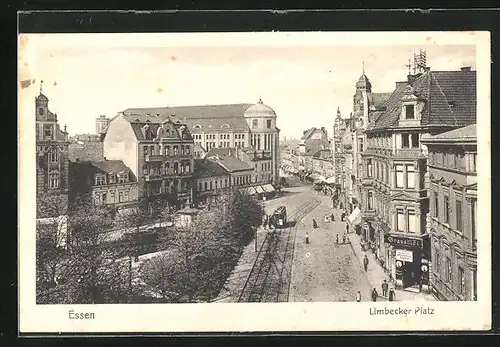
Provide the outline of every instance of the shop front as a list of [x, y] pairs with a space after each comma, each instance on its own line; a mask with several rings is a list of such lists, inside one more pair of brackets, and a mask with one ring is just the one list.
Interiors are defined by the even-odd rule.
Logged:
[[428, 283], [428, 266], [429, 260], [427, 254], [424, 250], [423, 240], [420, 238], [412, 238], [388, 234], [385, 237], [385, 242], [387, 247], [386, 260], [391, 270], [391, 275], [396, 279], [396, 283], [404, 288], [415, 286]]

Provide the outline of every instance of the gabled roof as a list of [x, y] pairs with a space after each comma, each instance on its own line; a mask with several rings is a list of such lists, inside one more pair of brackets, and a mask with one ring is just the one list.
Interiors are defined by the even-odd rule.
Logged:
[[106, 173], [114, 173], [127, 172], [131, 170], [120, 160], [104, 160], [106, 161], [94, 162], [90, 162], [92, 166], [96, 167], [97, 168]]
[[[252, 104], [226, 104], [224, 105], [182, 106], [178, 107], [136, 108], [128, 108], [123, 112], [128, 115], [141, 115], [144, 123], [148, 119], [152, 122], [165, 120], [169, 116], [174, 115], [177, 120], [188, 125], [190, 129], [194, 132], [200, 131], [209, 132], [213, 131], [221, 132], [248, 131], [249, 127], [245, 120], [244, 115], [245, 112]], [[196, 125], [201, 126], [201, 130], [195, 128]]]
[[372, 101], [375, 106], [383, 106], [387, 101], [391, 95], [393, 93], [372, 93]]
[[211, 177], [218, 176], [223, 176], [228, 175], [228, 171], [227, 171], [220, 165], [216, 162], [206, 159], [195, 159], [194, 163], [195, 167], [194, 170], [196, 179], [197, 178]]
[[[433, 125], [464, 126], [476, 122], [476, 71], [428, 71], [417, 77], [411, 84], [412, 93], [419, 98], [423, 99], [425, 103], [422, 113], [421, 125]], [[389, 128], [396, 125], [400, 117], [402, 106], [401, 99], [405, 92], [407, 85], [400, 83], [396, 88], [384, 105], [387, 108], [383, 111], [377, 111], [372, 113], [372, 124], [369, 129], [378, 129]]]

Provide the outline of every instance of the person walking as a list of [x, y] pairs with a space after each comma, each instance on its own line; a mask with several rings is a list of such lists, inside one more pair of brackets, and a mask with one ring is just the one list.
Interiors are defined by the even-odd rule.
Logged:
[[315, 219], [312, 220], [313, 229], [318, 228], [318, 225]]
[[390, 286], [388, 297], [389, 301], [394, 301], [395, 299], [395, 292], [394, 287], [391, 283], [391, 288]]
[[363, 262], [365, 273], [367, 270], [369, 261], [365, 253], [363, 260]]
[[336, 242], [337, 246], [339, 243], [339, 236], [340, 235], [336, 234]]
[[381, 286], [382, 288], [382, 295], [385, 297], [387, 297], [388, 289], [388, 284], [386, 279], [385, 278]]
[[332, 222], [335, 221], [335, 217], [333, 212], [331, 215], [331, 220]]
[[360, 291], [357, 291], [356, 296], [356, 300], [357, 302], [361, 302], [361, 295]]
[[346, 242], [346, 233], [344, 233], [343, 236], [343, 244], [347, 243]]
[[306, 230], [305, 239], [306, 244], [309, 244], [310, 243], [309, 239], [309, 235], [307, 231]]
[[266, 215], [264, 215], [263, 223], [263, 227], [264, 229], [268, 229], [268, 216]]
[[349, 233], [349, 225], [346, 221], [346, 233]]
[[378, 291], [377, 293], [376, 288], [373, 288], [371, 295], [372, 301], [376, 302], [378, 297]]

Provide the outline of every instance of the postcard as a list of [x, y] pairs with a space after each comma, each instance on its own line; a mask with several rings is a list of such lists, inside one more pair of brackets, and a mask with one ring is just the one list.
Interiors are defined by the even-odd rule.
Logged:
[[491, 328], [490, 81], [490, 32], [442, 32], [299, 32], [92, 34], [19, 34], [18, 94], [19, 116], [19, 321], [21, 333], [76, 332], [149, 333], [217, 332], [486, 330]]

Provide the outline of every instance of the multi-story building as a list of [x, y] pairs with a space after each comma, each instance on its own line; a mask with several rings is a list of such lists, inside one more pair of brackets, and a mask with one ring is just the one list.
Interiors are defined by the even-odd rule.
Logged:
[[100, 116], [96, 118], [96, 134], [100, 135], [106, 133], [107, 128], [111, 120], [112, 119], [108, 118], [104, 115], [100, 115]]
[[477, 132], [476, 123], [468, 126], [440, 134], [421, 139], [422, 144], [426, 146], [428, 151], [428, 193], [430, 205], [426, 228], [431, 240], [432, 267], [427, 267], [426, 273], [431, 273], [430, 282], [433, 292], [439, 299], [450, 301], [477, 300], [477, 148]]
[[276, 125], [277, 116], [274, 110], [260, 100], [255, 104], [238, 104], [172, 107], [152, 108], [130, 108], [123, 112], [128, 115], [138, 114], [153, 117], [164, 117], [173, 115], [188, 126], [192, 135], [194, 143], [199, 149], [197, 154], [201, 157], [213, 148], [241, 148], [252, 147], [257, 151], [264, 151], [271, 161], [272, 182], [278, 182], [279, 174], [279, 130]]
[[104, 156], [109, 160], [120, 160], [128, 167], [137, 179], [138, 185], [138, 198], [152, 202], [160, 198], [166, 198], [171, 205], [179, 208], [192, 202], [192, 178], [194, 165], [193, 148], [194, 142], [187, 125], [174, 116], [147, 115], [129, 113], [117, 116], [111, 120], [104, 138]]
[[341, 118], [341, 113], [338, 107], [336, 117], [334, 121], [332, 145], [332, 151], [334, 163], [335, 178], [335, 182], [339, 185], [341, 181], [341, 177], [343, 170], [343, 165], [341, 153], [342, 148], [341, 147], [342, 136], [346, 129], [346, 123], [342, 117]]
[[[234, 193], [235, 192], [243, 188], [250, 187], [254, 186], [252, 179], [254, 168], [237, 158], [233, 156], [225, 155], [216, 155], [211, 157], [207, 156], [206, 159], [210, 160], [219, 165], [229, 174], [229, 185]], [[259, 194], [263, 194], [264, 190], [260, 187], [255, 189]]]
[[104, 160], [103, 149], [103, 143], [100, 134], [78, 134], [70, 137], [70, 143], [68, 148], [69, 158], [70, 161], [75, 162], [78, 160], [83, 161], [94, 161], [98, 162]]
[[423, 265], [428, 264], [431, 259], [429, 236], [426, 231], [426, 215], [429, 210], [428, 198], [424, 180], [427, 169], [426, 149], [420, 142], [422, 136], [433, 135], [476, 122], [476, 73], [467, 68], [460, 71], [432, 71], [422, 66], [419, 72], [409, 76], [407, 81], [397, 83], [394, 91], [382, 107], [370, 112], [365, 136], [361, 175], [362, 195], [361, 213], [364, 222], [363, 236], [371, 246], [372, 250], [395, 279], [405, 287], [420, 284], [427, 284], [427, 276], [422, 274]]
[[312, 174], [312, 155], [321, 149], [326, 149], [330, 148], [327, 131], [324, 127], [318, 128], [313, 127], [304, 131], [299, 144], [299, 168], [303, 173], [306, 178]]
[[37, 225], [43, 224], [47, 226], [54, 227], [57, 233], [58, 244], [63, 247], [66, 243], [67, 235], [67, 215], [68, 203], [69, 171], [68, 148], [69, 143], [66, 128], [62, 131], [58, 123], [57, 114], [51, 112], [48, 107], [49, 100], [40, 89], [40, 94], [35, 98], [36, 136], [36, 177], [37, 207]]
[[196, 204], [209, 205], [215, 203], [218, 197], [223, 192], [228, 192], [231, 187], [231, 182], [230, 173], [215, 161], [212, 160], [206, 159], [195, 159], [195, 172], [194, 176], [196, 183], [196, 189], [195, 198]]
[[73, 201], [78, 198], [86, 198], [91, 199], [96, 206], [112, 207], [119, 211], [136, 206], [138, 201], [138, 196], [137, 181], [134, 175], [128, 167], [120, 160], [105, 160], [100, 162], [84, 161], [79, 161], [70, 163], [71, 186], [70, 189], [70, 200]]
[[335, 175], [333, 158], [332, 153], [330, 149], [322, 149], [315, 152], [312, 156], [312, 168], [313, 174], [320, 179], [324, 180], [326, 183], [326, 179], [333, 177]]

